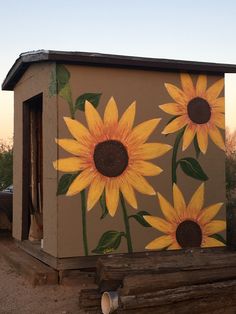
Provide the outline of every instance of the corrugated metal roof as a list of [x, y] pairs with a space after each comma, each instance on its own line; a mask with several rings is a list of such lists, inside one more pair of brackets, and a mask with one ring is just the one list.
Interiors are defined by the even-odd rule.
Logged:
[[166, 71], [190, 72], [195, 73], [217, 74], [232, 73], [236, 73], [236, 65], [232, 64], [224, 64], [177, 60], [163, 59], [150, 58], [130, 56], [115, 55], [86, 52], [69, 52], [61, 51], [39, 50], [23, 53], [21, 54], [9, 71], [2, 85], [2, 90], [13, 90], [16, 84], [29, 66], [34, 63], [45, 62], [53, 62], [69, 64], [73, 64], [104, 67], [127, 68], [146, 70], [153, 71], [157, 70]]

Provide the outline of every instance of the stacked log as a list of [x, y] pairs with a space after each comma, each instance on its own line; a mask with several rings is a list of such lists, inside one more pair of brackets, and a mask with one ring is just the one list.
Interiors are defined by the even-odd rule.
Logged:
[[141, 313], [207, 313], [236, 313], [236, 252], [230, 251], [226, 248], [220, 248], [218, 249], [198, 249], [182, 251], [142, 253], [133, 255], [117, 255], [102, 257], [98, 260], [97, 265], [96, 273], [99, 292], [117, 290], [119, 297], [119, 307], [116, 313]]
[[229, 273], [230, 276], [235, 274], [236, 260], [236, 253], [225, 248], [220, 248], [218, 249], [196, 249], [192, 250], [167, 252], [168, 251], [156, 252], [149, 255], [145, 254], [138, 256], [119, 255], [108, 257], [103, 257], [98, 260], [97, 267], [97, 282], [102, 291], [107, 286], [116, 289], [120, 286], [124, 278], [129, 275], [138, 275], [150, 273], [153, 274], [174, 273], [178, 272], [197, 271], [196, 276], [200, 274], [205, 275], [207, 280], [216, 271], [216, 277], [221, 275], [219, 269], [230, 268], [223, 271]]
[[152, 314], [156, 313], [161, 314], [184, 313], [189, 314], [209, 313], [236, 314], [236, 280], [231, 280], [229, 281], [219, 282], [208, 284], [182, 286], [172, 289], [157, 290], [152, 292], [147, 292], [148, 288], [142, 293], [134, 293], [131, 295], [126, 295], [120, 290], [120, 305], [117, 313], [124, 313], [129, 314], [133, 313], [144, 314], [148, 313]]
[[93, 314], [97, 314], [101, 313], [100, 305], [101, 303], [101, 294], [98, 289], [82, 289], [79, 295], [79, 308], [81, 311], [81, 313]]

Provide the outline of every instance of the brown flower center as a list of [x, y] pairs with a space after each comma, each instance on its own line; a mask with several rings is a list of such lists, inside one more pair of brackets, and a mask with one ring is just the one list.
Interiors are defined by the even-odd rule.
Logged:
[[120, 142], [116, 140], [107, 140], [96, 145], [93, 156], [95, 165], [98, 171], [103, 175], [109, 177], [116, 177], [122, 174], [125, 169], [127, 168], [129, 159], [128, 155], [127, 150], [124, 145]]
[[211, 108], [209, 104], [205, 99], [198, 97], [196, 97], [189, 101], [187, 108], [188, 115], [189, 117], [194, 123], [201, 124], [207, 123], [210, 119], [211, 115]]
[[200, 226], [195, 222], [190, 220], [186, 220], [186, 221], [181, 222], [177, 228], [176, 233], [176, 239], [178, 243], [182, 248], [199, 247], [201, 246], [202, 240], [202, 232]]

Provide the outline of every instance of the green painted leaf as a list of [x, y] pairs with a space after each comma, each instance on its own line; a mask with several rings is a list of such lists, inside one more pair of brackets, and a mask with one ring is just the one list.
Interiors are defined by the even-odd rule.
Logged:
[[85, 102], [86, 100], [90, 102], [95, 108], [98, 106], [101, 95], [101, 93], [85, 93], [81, 95], [77, 98], [77, 99], [75, 103], [75, 111], [78, 110], [84, 111], [85, 109]]
[[69, 72], [64, 65], [60, 64], [57, 64], [52, 72], [51, 77], [51, 81], [49, 87], [49, 92], [50, 96], [52, 96], [60, 93], [60, 92], [69, 81], [70, 77], [70, 73]]
[[52, 72], [51, 75], [51, 81], [49, 87], [49, 95], [52, 96], [56, 95], [57, 93], [57, 86], [56, 71], [56, 67], [54, 67]]
[[69, 81], [70, 77], [70, 73], [69, 72], [63, 64], [57, 64], [56, 67], [57, 86], [57, 89], [58, 93], [60, 92]]
[[68, 83], [60, 90], [59, 95], [60, 96], [64, 99], [70, 104], [72, 104], [72, 98], [70, 86]]
[[195, 134], [194, 141], [194, 149], [195, 147], [196, 158], [198, 159], [201, 152], [199, 147], [196, 135]]
[[151, 227], [149, 223], [145, 220], [143, 216], [146, 215], [151, 215], [146, 211], [141, 211], [139, 212], [137, 214], [131, 215], [130, 214], [129, 218], [133, 218], [140, 224], [145, 227]]
[[126, 233], [117, 231], [111, 230], [106, 232], [101, 236], [101, 237], [97, 246], [92, 252], [98, 254], [103, 254], [110, 253], [114, 251], [119, 247], [121, 240], [122, 236], [125, 236], [125, 234]]
[[226, 240], [219, 234], [216, 234], [209, 236], [225, 244], [226, 246]]
[[109, 212], [106, 204], [105, 193], [104, 191], [101, 196], [99, 201], [100, 203], [100, 205], [102, 209], [102, 214], [100, 218], [101, 219], [105, 218]]
[[60, 179], [58, 185], [57, 191], [57, 195], [62, 195], [66, 194], [67, 190], [68, 192], [69, 187], [73, 181], [78, 175], [80, 173], [75, 173], [77, 174], [64, 174]]
[[198, 180], [204, 181], [208, 180], [208, 178], [201, 166], [197, 160], [191, 157], [187, 157], [180, 159], [178, 162], [180, 165], [183, 172], [187, 175]]

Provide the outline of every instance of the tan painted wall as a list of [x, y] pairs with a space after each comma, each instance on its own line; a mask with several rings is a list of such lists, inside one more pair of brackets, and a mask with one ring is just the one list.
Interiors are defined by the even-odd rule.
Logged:
[[[163, 119], [151, 136], [147, 142], [159, 142], [173, 144], [176, 134], [165, 136], [160, 133], [171, 116], [163, 112], [158, 106], [164, 103], [173, 102], [165, 89], [164, 83], [168, 82], [180, 87], [180, 78], [179, 73], [157, 72], [134, 70], [78, 66], [68, 66], [67, 67], [71, 74], [70, 82], [74, 101], [80, 94], [88, 92], [101, 92], [102, 95], [98, 109], [103, 116], [105, 106], [110, 97], [114, 96], [119, 108], [120, 116], [132, 101], [137, 100], [135, 125], [146, 120], [158, 117]], [[72, 197], [58, 196], [58, 257], [65, 257], [83, 255], [80, 194]], [[224, 152], [209, 140], [208, 154], [200, 156], [200, 162], [210, 179], [206, 182], [204, 207], [219, 202], [224, 202], [225, 198]], [[101, 211], [99, 203], [87, 214], [88, 226], [89, 250], [94, 249], [103, 233], [108, 230], [124, 230], [122, 214], [120, 206], [114, 218], [108, 216], [100, 221]], [[163, 173], [158, 176], [147, 178], [153, 187], [169, 200], [172, 204], [171, 163], [172, 151], [152, 162], [164, 169]], [[134, 250], [143, 252], [146, 244], [161, 235], [157, 230], [140, 226], [136, 221], [130, 220]], [[147, 196], [136, 192], [140, 210], [146, 210], [155, 216], [163, 217], [156, 196]], [[178, 169], [178, 186], [182, 189], [187, 203], [201, 182], [186, 176]], [[63, 116], [70, 116], [67, 103], [59, 96], [58, 100], [59, 120], [59, 138], [71, 138], [63, 120]], [[193, 143], [185, 152], [179, 153], [179, 157], [190, 156], [195, 157]], [[83, 112], [77, 111], [76, 118], [81, 122], [86, 125]], [[118, 252], [127, 252], [126, 243], [123, 239]], [[211, 76], [207, 78], [209, 86], [221, 77]], [[59, 149], [59, 158], [72, 156], [61, 149]], [[218, 219], [225, 219], [225, 209], [221, 209]], [[129, 214], [135, 213], [135, 209], [129, 208]], [[197, 76], [192, 76], [195, 84]]]
[[23, 120], [23, 102], [36, 95], [43, 92], [43, 155], [44, 156], [43, 165], [44, 205], [44, 250], [52, 255], [57, 256], [57, 200], [56, 196], [57, 182], [57, 174], [49, 161], [57, 157], [57, 148], [55, 144], [54, 138], [57, 137], [57, 97], [51, 98], [48, 97], [48, 86], [50, 81], [51, 73], [53, 65], [49, 63], [45, 64], [33, 64], [25, 73], [16, 86], [14, 92], [15, 97], [14, 102], [14, 194], [13, 205], [14, 209], [13, 222], [13, 235], [16, 239], [21, 240], [22, 224], [22, 157], [23, 151], [22, 146], [23, 140], [22, 136], [23, 130], [22, 124]]

